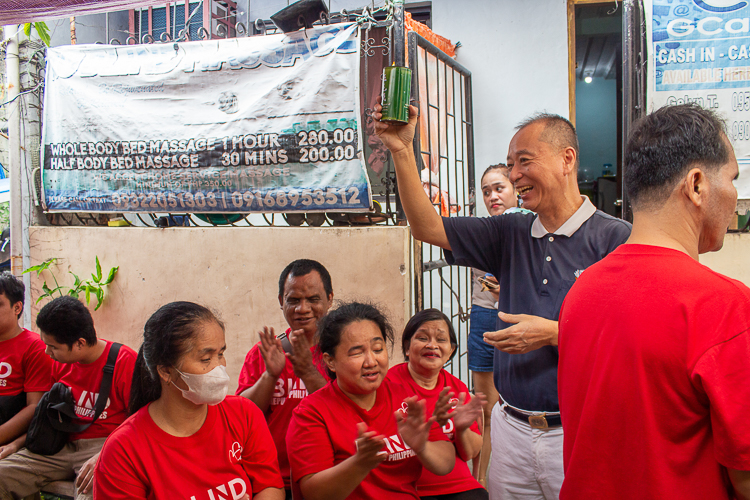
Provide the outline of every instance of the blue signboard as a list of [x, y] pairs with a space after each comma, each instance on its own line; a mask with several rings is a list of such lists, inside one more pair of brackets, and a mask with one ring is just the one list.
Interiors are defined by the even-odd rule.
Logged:
[[733, 144], [740, 166], [741, 176], [735, 184], [742, 199], [750, 198], [750, 2], [746, 0], [646, 0], [645, 5], [648, 37], [649, 76], [647, 94], [650, 111], [662, 106], [692, 102], [717, 112], [726, 120], [729, 138]]

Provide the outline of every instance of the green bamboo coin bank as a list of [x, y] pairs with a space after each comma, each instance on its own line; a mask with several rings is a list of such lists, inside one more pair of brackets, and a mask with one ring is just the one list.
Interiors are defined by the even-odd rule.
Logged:
[[391, 123], [408, 123], [409, 119], [409, 106], [411, 94], [411, 79], [412, 73], [409, 68], [396, 66], [384, 67], [383, 74], [382, 103], [382, 116], [381, 121]]

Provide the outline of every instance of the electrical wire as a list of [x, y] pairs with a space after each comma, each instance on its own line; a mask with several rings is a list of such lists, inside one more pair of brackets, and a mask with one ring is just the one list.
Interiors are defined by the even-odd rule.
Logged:
[[13, 102], [20, 97], [26, 94], [34, 92], [42, 85], [43, 81], [39, 81], [35, 87], [31, 89], [24, 91], [20, 93], [12, 99], [3, 103], [0, 103], [0, 107], [2, 107]]

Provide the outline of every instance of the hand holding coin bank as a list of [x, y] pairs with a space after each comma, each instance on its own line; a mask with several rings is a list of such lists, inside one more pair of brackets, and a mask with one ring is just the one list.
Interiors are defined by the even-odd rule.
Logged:
[[382, 108], [382, 116], [381, 121], [388, 123], [395, 123], [406, 124], [409, 120], [409, 106], [411, 95], [411, 79], [412, 73], [409, 68], [392, 65], [383, 69]]

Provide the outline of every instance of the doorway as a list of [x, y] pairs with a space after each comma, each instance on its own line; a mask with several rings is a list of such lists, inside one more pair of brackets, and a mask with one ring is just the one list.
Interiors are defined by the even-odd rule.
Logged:
[[569, 5], [573, 26], [568, 26], [574, 35], [574, 53], [571, 83], [575, 90], [571, 94], [571, 114], [574, 118], [579, 140], [580, 152], [578, 177], [580, 190], [601, 210], [613, 216], [621, 216], [620, 198], [622, 179], [621, 155], [622, 149], [621, 127], [622, 117], [622, 2], [593, 3], [586, 1], [581, 2], [573, 0]]

